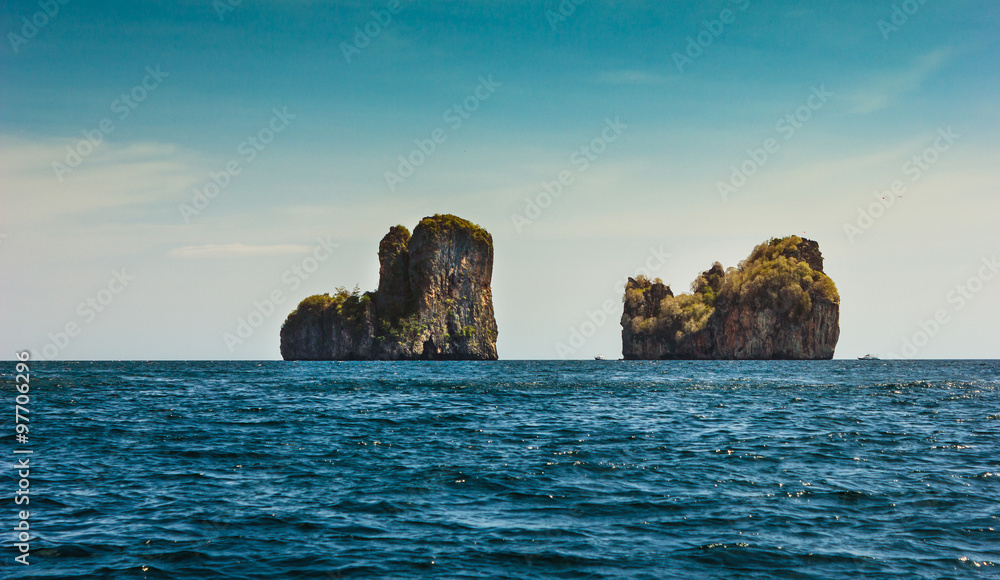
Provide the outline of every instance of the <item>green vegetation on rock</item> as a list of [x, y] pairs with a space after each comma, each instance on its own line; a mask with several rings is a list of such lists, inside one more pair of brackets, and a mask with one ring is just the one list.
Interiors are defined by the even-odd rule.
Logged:
[[[775, 238], [756, 247], [747, 259], [743, 260], [738, 267], [724, 270], [718, 262], [697, 278], [691, 286], [691, 293], [674, 296], [667, 288], [659, 286], [662, 297], [653, 316], [632, 318], [631, 331], [638, 334], [653, 333], [671, 338], [678, 343], [704, 329], [718, 306], [740, 304], [755, 310], [772, 310], [789, 321], [797, 321], [812, 311], [814, 299], [839, 304], [839, 295], [832, 279], [820, 270], [811, 267], [809, 261], [821, 268], [822, 258], [796, 235], [784, 238]], [[651, 282], [640, 275], [627, 286], [624, 298], [627, 312], [638, 312], [645, 300], [645, 294], [657, 288], [659, 281]]]
[[332, 297], [328, 294], [310, 296], [302, 300], [298, 306], [289, 316], [294, 317], [305, 315], [312, 315], [322, 313], [332, 301]]
[[727, 271], [723, 286], [723, 292], [732, 297], [754, 300], [756, 306], [764, 306], [768, 304], [782, 304], [782, 309], [797, 317], [811, 310], [811, 295], [828, 302], [839, 304], [840, 300], [839, 294], [831, 278], [821, 271], [810, 266], [799, 251], [804, 240], [796, 235], [781, 239], [776, 238], [765, 244], [758, 245], [747, 259], [741, 262], [738, 268]]
[[454, 231], [466, 231], [470, 233], [473, 238], [491, 247], [493, 244], [492, 236], [482, 227], [467, 220], [451, 214], [436, 214], [433, 216], [424, 218], [419, 222], [418, 227], [422, 227], [428, 231], [432, 235], [436, 236], [442, 233]]
[[402, 225], [397, 225], [389, 229], [388, 233], [381, 241], [379, 247], [379, 256], [387, 255], [391, 253], [397, 254], [407, 252], [407, 248], [411, 235], [408, 229]]
[[427, 327], [419, 322], [420, 318], [418, 312], [411, 315], [391, 322], [380, 318], [377, 329], [377, 340], [384, 341], [389, 338], [393, 341], [413, 341], [420, 337]]
[[360, 330], [363, 324], [368, 305], [376, 296], [376, 292], [366, 292], [362, 294], [359, 288], [356, 285], [353, 291], [348, 291], [343, 287], [338, 287], [335, 294], [332, 298], [332, 302], [331, 306], [336, 308], [337, 313], [355, 330]]
[[360, 330], [363, 324], [368, 305], [376, 296], [375, 292], [361, 293], [360, 289], [356, 286], [353, 291], [349, 291], [344, 287], [337, 287], [334, 295], [326, 294], [310, 296], [301, 301], [297, 308], [288, 316], [283, 324], [283, 328], [292, 321], [304, 317], [311, 318], [318, 317], [333, 310], [355, 331]]

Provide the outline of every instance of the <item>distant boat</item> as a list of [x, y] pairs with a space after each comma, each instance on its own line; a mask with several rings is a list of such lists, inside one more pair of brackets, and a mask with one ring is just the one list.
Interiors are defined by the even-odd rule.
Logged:
[[593, 358], [596, 360], [602, 361], [607, 359], [602, 355], [597, 355]]
[[866, 355], [862, 357], [858, 357], [858, 360], [880, 360], [879, 356], [878, 355], [866, 354]]

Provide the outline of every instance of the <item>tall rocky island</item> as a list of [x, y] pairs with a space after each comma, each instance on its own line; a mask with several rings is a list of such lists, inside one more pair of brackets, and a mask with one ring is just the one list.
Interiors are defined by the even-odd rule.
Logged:
[[726, 270], [717, 262], [692, 284], [691, 293], [677, 296], [658, 279], [652, 282], [642, 277], [630, 278], [626, 286], [622, 320], [623, 356], [627, 360], [672, 359], [832, 359], [839, 336], [839, 295], [833, 280], [823, 272], [823, 259], [816, 242], [792, 236], [760, 244], [738, 267]]
[[437, 215], [422, 219], [412, 233], [400, 225], [392, 227], [379, 244], [380, 279], [377, 291], [362, 293], [341, 288], [333, 295], [318, 295], [307, 298], [287, 317], [281, 329], [281, 355], [286, 360], [496, 360], [497, 325], [494, 316], [491, 283], [494, 254], [492, 235], [477, 225], [452, 215]]

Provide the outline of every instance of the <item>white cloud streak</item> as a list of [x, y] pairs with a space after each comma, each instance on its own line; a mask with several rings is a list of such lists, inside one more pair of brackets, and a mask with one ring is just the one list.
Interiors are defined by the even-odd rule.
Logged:
[[310, 252], [311, 248], [305, 245], [293, 244], [253, 245], [238, 243], [231, 243], [227, 244], [210, 244], [194, 246], [186, 246], [173, 249], [167, 252], [167, 256], [175, 258], [190, 259], [209, 259], [253, 257], [304, 254]]

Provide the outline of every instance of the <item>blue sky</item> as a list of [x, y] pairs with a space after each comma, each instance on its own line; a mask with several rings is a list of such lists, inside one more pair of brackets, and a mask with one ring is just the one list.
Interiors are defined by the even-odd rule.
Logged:
[[[986, 265], [998, 252], [1000, 5], [990, 1], [862, 2], [484, 2], [244, 2], [221, 14], [213, 2], [94, 2], [6, 2], [0, 23], [0, 263], [4, 271], [1, 345], [9, 353], [24, 348], [59, 359], [173, 358], [277, 358], [279, 324], [301, 298], [341, 286], [377, 286], [377, 243], [390, 226], [435, 213], [456, 213], [486, 227], [496, 239], [494, 290], [501, 358], [586, 358], [620, 353], [620, 281], [645, 267], [681, 291], [716, 259], [733, 266], [763, 239], [792, 233], [818, 240], [843, 298], [839, 355], [899, 354], [916, 335], [915, 357], [998, 357], [1000, 281]], [[390, 188], [385, 179], [437, 129], [444, 138], [408, 178]], [[527, 205], [564, 171], [573, 182], [526, 226]], [[226, 185], [195, 215], [180, 209], [214, 181]], [[223, 340], [256, 310], [262, 323], [237, 345]], [[293, 273], [309, 263], [319, 239], [336, 247], [307, 277]], [[890, 207], [869, 208], [896, 181], [907, 189]], [[377, 33], [347, 61], [343, 51], [365, 27]], [[69, 168], [67, 146], [82, 154], [76, 168]], [[273, 310], [266, 304], [277, 290], [283, 299]], [[599, 312], [613, 299], [617, 315]], [[774, 152], [757, 161], [770, 138]], [[745, 185], [732, 171], [746, 166]], [[720, 182], [736, 189], [722, 196]]]

